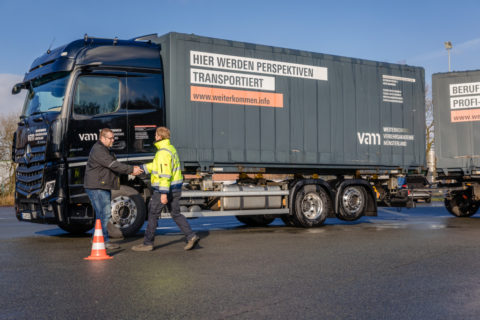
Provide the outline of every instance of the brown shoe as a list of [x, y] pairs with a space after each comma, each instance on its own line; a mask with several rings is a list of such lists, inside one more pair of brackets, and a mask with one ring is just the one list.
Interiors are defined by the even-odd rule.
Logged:
[[119, 245], [114, 243], [108, 242], [105, 244], [105, 248], [110, 250], [115, 249], [119, 249], [120, 247]]
[[195, 235], [188, 241], [186, 247], [185, 245], [184, 250], [189, 250], [193, 249], [198, 242], [199, 242], [200, 238], [196, 235]]
[[151, 251], [153, 250], [153, 245], [148, 245], [141, 243], [143, 244], [136, 245], [131, 248], [134, 251], [142, 252]]

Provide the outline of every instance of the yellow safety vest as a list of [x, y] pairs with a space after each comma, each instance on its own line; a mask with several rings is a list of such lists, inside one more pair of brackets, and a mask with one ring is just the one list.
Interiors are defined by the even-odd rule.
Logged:
[[153, 190], [162, 193], [168, 193], [172, 191], [181, 191], [183, 181], [183, 177], [181, 171], [179, 158], [175, 147], [171, 144], [169, 139], [165, 139], [154, 143], [158, 150], [153, 160], [153, 162], [143, 165], [143, 170], [147, 173], [151, 173], [151, 183]]

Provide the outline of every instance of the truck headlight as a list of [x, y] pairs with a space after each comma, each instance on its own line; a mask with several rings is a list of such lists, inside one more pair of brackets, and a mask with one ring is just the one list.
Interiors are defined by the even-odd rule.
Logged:
[[55, 187], [56, 180], [51, 180], [46, 183], [44, 188], [42, 192], [40, 194], [40, 199], [43, 199], [48, 197], [53, 194]]

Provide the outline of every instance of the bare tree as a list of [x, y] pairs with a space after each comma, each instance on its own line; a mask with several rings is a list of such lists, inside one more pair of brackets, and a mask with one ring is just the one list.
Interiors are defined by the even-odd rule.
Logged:
[[425, 92], [426, 126], [426, 152], [427, 160], [430, 153], [434, 147], [435, 143], [434, 129], [433, 107], [433, 103], [431, 95], [430, 88], [427, 84], [425, 88]]
[[17, 124], [19, 120], [19, 114], [10, 114], [6, 115], [0, 116], [0, 152], [1, 158], [0, 164], [1, 178], [0, 176], [1, 183], [1, 187], [0, 191], [2, 195], [8, 195], [13, 194], [15, 187], [15, 163], [11, 159], [12, 150], [13, 142], [13, 135], [17, 128]]

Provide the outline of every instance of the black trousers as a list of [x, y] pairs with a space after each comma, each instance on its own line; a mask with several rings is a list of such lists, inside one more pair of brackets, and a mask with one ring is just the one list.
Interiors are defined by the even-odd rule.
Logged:
[[154, 192], [150, 200], [148, 208], [149, 213], [147, 226], [144, 239], [144, 244], [149, 245], [153, 245], [154, 240], [155, 236], [155, 232], [158, 225], [158, 220], [164, 207], [167, 206], [168, 209], [173, 219], [182, 232], [187, 237], [187, 241], [194, 237], [195, 235], [190, 226], [186, 218], [180, 212], [180, 208], [179, 201], [181, 196], [181, 192], [170, 192], [168, 195], [168, 203], [165, 205], [161, 203], [161, 194], [157, 192]]

